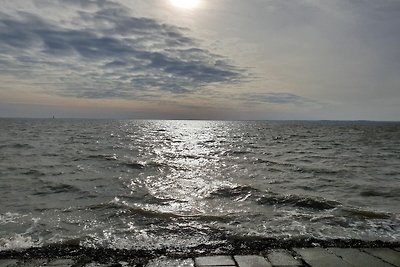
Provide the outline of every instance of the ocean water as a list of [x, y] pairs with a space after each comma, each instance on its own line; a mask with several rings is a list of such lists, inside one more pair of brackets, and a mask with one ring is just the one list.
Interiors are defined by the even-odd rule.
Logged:
[[275, 238], [279, 240], [292, 240], [310, 237], [323, 240], [345, 239], [400, 241], [400, 123], [344, 122], [272, 122], [166, 121], [68, 120], [0, 119], [0, 250], [10, 250], [54, 244], [78, 244], [83, 247], [128, 249], [187, 248], [203, 245], [224, 245], [229, 238]]

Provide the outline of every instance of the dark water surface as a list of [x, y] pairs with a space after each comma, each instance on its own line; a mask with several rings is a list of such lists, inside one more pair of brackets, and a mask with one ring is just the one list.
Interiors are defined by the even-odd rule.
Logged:
[[0, 119], [0, 250], [5, 250], [59, 243], [95, 247], [138, 249], [184, 248], [207, 244], [224, 244], [227, 237], [254, 238], [300, 239], [306, 237], [321, 239], [349, 239], [393, 241], [400, 241], [400, 123], [300, 122], [225, 122], [203, 121], [116, 121], [94, 120], [42, 120]]

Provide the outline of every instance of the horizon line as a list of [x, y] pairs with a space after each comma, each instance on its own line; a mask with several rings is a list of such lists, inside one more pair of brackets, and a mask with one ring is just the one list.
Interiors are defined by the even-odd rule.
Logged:
[[338, 119], [200, 119], [182, 118], [184, 119], [176, 118], [117, 118], [95, 117], [55, 117], [51, 116], [47, 117], [24, 117], [20, 116], [12, 117], [0, 116], [0, 119], [9, 119], [44, 120], [110, 120], [133, 121], [194, 121], [229, 121], [233, 122], [248, 121], [260, 122], [264, 121], [279, 122], [368, 122], [375, 122], [396, 123], [400, 123], [400, 120], [395, 121], [393, 120], [379, 120], [357, 119], [350, 120]]

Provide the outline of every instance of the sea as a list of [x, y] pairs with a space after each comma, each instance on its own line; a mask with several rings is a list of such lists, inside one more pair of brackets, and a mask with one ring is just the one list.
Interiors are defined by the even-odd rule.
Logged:
[[66, 244], [90, 248], [101, 248], [131, 250], [183, 250], [196, 247], [220, 247], [232, 245], [232, 240], [275, 240], [285, 242], [300, 240], [347, 240], [400, 242], [400, 123], [392, 122], [288, 121], [100, 120], [62, 119], [0, 119], [0, 250], [5, 251], [41, 247], [56, 244]]

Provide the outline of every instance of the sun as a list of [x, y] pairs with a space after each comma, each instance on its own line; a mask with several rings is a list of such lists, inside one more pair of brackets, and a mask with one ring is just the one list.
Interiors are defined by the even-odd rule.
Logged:
[[192, 9], [198, 7], [200, 4], [201, 0], [170, 0], [171, 4], [177, 7], [184, 9]]

